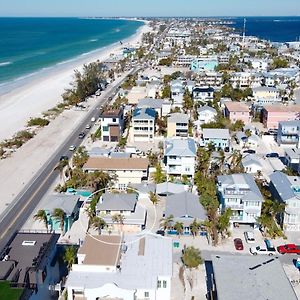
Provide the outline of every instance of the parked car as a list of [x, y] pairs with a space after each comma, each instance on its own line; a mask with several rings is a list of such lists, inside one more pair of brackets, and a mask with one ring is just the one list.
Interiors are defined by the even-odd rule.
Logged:
[[69, 148], [69, 151], [75, 151], [76, 150], [76, 146], [75, 145], [71, 145]]
[[274, 152], [275, 153], [270, 153], [266, 154], [266, 157], [269, 158], [278, 158], [279, 156], [279, 154]]
[[238, 250], [242, 250], [244, 249], [242, 240], [239, 238], [235, 238], [234, 241], [234, 245], [237, 251]]
[[250, 249], [250, 253], [254, 255], [259, 255], [257, 254], [262, 255], [260, 254], [264, 255], [268, 255], [271, 256], [275, 254], [276, 254], [276, 250], [275, 248], [271, 248], [256, 246], [258, 247], [251, 247]]
[[164, 230], [158, 230], [157, 229], [156, 234], [158, 234], [162, 236], [166, 235], [165, 234]]
[[94, 118], [93, 116], [91, 119], [91, 122], [95, 122], [96, 120], [95, 116]]
[[255, 154], [257, 152], [255, 150], [249, 149], [248, 150], [244, 150], [243, 153]]
[[64, 160], [68, 161], [69, 159], [69, 157], [65, 155], [64, 155], [60, 157], [60, 161], [64, 161]]
[[245, 239], [247, 243], [255, 243], [255, 240], [254, 233], [250, 231], [246, 231], [248, 232], [244, 232]]
[[78, 139], [83, 139], [85, 137], [85, 133], [83, 132], [81, 132], [78, 137], [80, 138]]
[[92, 128], [91, 127], [90, 123], [89, 125], [88, 123], [85, 128], [88, 129]]
[[284, 244], [286, 245], [281, 245], [277, 247], [277, 251], [282, 254], [288, 254], [286, 253], [293, 254], [300, 254], [300, 247], [299, 245], [291, 244]]

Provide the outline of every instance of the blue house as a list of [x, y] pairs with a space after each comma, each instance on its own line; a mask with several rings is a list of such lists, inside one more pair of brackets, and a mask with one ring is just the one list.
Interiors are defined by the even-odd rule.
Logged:
[[300, 124], [300, 120], [294, 120], [292, 121], [283, 121], [279, 122], [278, 126], [277, 141], [279, 145], [293, 145], [299, 148], [299, 142]]
[[216, 149], [221, 149], [227, 151], [231, 150], [230, 149], [230, 137], [229, 130], [227, 129], [203, 128], [202, 142], [202, 146], [209, 146], [207, 145], [212, 144], [214, 145]]

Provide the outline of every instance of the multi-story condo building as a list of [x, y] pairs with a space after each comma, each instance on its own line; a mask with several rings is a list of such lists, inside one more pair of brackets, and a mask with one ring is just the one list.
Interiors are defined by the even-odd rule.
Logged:
[[251, 121], [250, 110], [248, 105], [244, 103], [238, 102], [226, 102], [225, 104], [225, 108], [224, 112], [225, 116], [229, 118], [231, 122], [235, 122], [239, 120], [244, 122], [245, 125], [249, 124]]
[[299, 149], [299, 140], [300, 124], [300, 120], [295, 120], [293, 121], [283, 121], [278, 123], [277, 143], [280, 145], [291, 145], [295, 146]]
[[164, 161], [166, 168], [167, 175], [178, 176], [186, 175], [192, 178], [194, 177], [195, 168], [196, 150], [195, 142], [192, 138], [180, 139], [173, 138], [166, 140], [165, 145]]
[[167, 137], [188, 137], [188, 133], [189, 117], [187, 114], [179, 113], [174, 113], [170, 115], [167, 121]]
[[232, 211], [232, 215], [229, 220], [233, 223], [243, 223], [252, 225], [257, 226], [257, 218], [261, 215], [261, 211], [262, 203], [264, 199], [252, 175], [248, 174], [240, 173], [242, 174], [225, 175], [217, 176], [217, 183], [218, 195], [222, 211], [229, 207]]
[[100, 117], [101, 121], [101, 133], [102, 141], [113, 142], [118, 142], [123, 133], [124, 123], [123, 108], [118, 108], [120, 109], [110, 110], [105, 110], [101, 113]]
[[300, 176], [288, 176], [281, 172], [275, 172], [270, 175], [270, 190], [273, 198], [282, 203], [286, 203], [285, 212], [278, 216], [278, 220], [282, 226], [284, 230], [289, 231], [300, 231]]
[[148, 108], [142, 108], [140, 109], [135, 109], [133, 113], [132, 122], [132, 140], [136, 142], [149, 142], [153, 141], [155, 132], [155, 124], [156, 112], [154, 109]]

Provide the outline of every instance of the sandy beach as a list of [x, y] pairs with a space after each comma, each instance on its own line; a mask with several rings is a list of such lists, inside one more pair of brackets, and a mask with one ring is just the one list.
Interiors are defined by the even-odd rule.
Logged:
[[[109, 57], [111, 53], [118, 53], [121, 49], [119, 42], [107, 47], [97, 50], [85, 55], [82, 55], [73, 61], [58, 65], [48, 70], [43, 71], [33, 76], [31, 80], [20, 87], [16, 88], [0, 97], [0, 141], [11, 137], [18, 131], [24, 129], [28, 120], [32, 117], [38, 117], [45, 111], [53, 107], [62, 100], [61, 96], [73, 78], [74, 69], [80, 70], [83, 64], [98, 60], [102, 61]], [[142, 34], [150, 30], [149, 26], [145, 22], [145, 25], [139, 28], [136, 34], [123, 41], [123, 45], [130, 44], [138, 44], [141, 40]]]

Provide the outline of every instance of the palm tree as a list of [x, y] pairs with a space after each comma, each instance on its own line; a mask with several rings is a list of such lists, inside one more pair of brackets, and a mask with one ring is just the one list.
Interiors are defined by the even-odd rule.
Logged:
[[67, 264], [68, 270], [70, 270], [72, 266], [72, 265], [76, 263], [76, 258], [77, 252], [75, 247], [74, 246], [70, 246], [66, 248], [65, 251], [63, 258], [64, 262]]
[[55, 208], [53, 214], [52, 213], [53, 218], [57, 220], [58, 222], [59, 220], [61, 230], [62, 232], [62, 234], [64, 234], [65, 226], [65, 212], [60, 208]]
[[164, 172], [163, 173], [162, 168], [159, 162], [156, 166], [156, 170], [153, 175], [153, 179], [156, 184], [165, 182], [166, 180], [166, 176]]
[[174, 226], [174, 228], [177, 232], [177, 233], [179, 236], [183, 234], [183, 232], [184, 226], [182, 222], [176, 222]]
[[48, 234], [48, 223], [47, 214], [45, 210], [41, 209], [34, 215], [34, 219], [44, 223], [44, 224], [46, 228]]
[[229, 157], [230, 161], [231, 160], [230, 164], [230, 168], [232, 171], [239, 170], [240, 166], [241, 168], [242, 155], [239, 150], [234, 150], [232, 154]]
[[112, 218], [112, 222], [114, 223], [118, 223], [121, 227], [122, 228], [124, 224], [125, 217], [121, 214], [115, 214], [117, 215], [113, 215]]
[[91, 219], [91, 223], [94, 228], [98, 230], [99, 235], [101, 234], [101, 230], [108, 225], [106, 223], [102, 218], [95, 216]]
[[200, 228], [200, 226], [201, 226], [199, 222], [198, 223], [196, 219], [194, 219], [194, 220], [190, 225], [190, 231], [194, 238], [198, 233]]
[[163, 227], [164, 232], [167, 229], [171, 228], [171, 227], [173, 223], [174, 216], [172, 215], [170, 215], [170, 216], [162, 218], [160, 221], [160, 226]]
[[154, 204], [152, 205], [156, 205], [158, 202], [158, 198], [156, 194], [154, 192], [150, 191], [149, 193], [149, 197], [150, 201]]
[[195, 248], [192, 246], [190, 247], [185, 248], [183, 253], [182, 260], [185, 266], [186, 266], [189, 268], [196, 268], [201, 264], [203, 263], [203, 259], [201, 258], [201, 254], [200, 250]]

